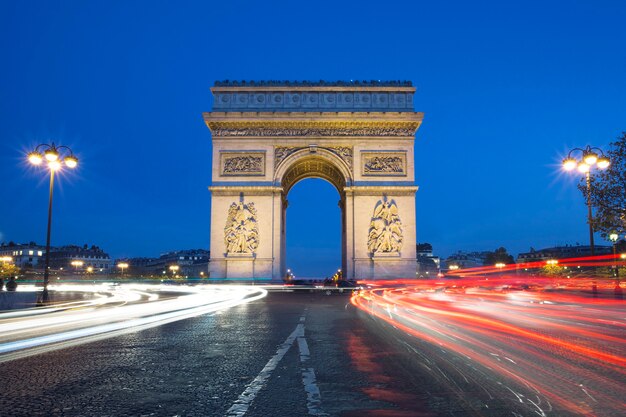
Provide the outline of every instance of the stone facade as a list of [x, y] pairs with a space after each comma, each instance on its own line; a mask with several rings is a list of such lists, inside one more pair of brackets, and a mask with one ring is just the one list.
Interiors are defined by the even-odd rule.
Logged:
[[337, 188], [341, 197], [342, 217], [342, 269], [347, 279], [367, 279], [415, 276], [415, 199], [413, 143], [424, 114], [412, 111], [414, 89], [408, 82], [319, 82], [221, 82], [212, 88], [215, 101], [213, 112], [203, 114], [205, 121], [212, 134], [213, 152], [211, 231], [211, 278], [247, 278], [280, 281], [286, 272], [285, 248], [287, 196], [292, 186], [304, 178], [315, 177], [326, 179]]

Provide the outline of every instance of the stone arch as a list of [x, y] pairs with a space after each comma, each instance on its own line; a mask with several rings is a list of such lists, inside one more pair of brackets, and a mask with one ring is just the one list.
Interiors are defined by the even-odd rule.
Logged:
[[295, 184], [307, 178], [318, 178], [328, 181], [336, 188], [340, 197], [338, 204], [341, 210], [341, 268], [345, 271], [348, 263], [347, 256], [347, 236], [346, 195], [345, 188], [353, 183], [351, 170], [345, 161], [328, 149], [315, 147], [297, 150], [279, 163], [274, 176], [274, 184], [282, 188], [282, 199], [280, 219], [280, 266], [281, 276], [287, 272], [286, 261], [286, 219], [288, 204], [287, 196]]
[[276, 169], [274, 176], [274, 183], [283, 187], [283, 192], [286, 196], [292, 187], [299, 181], [306, 178], [321, 178], [333, 184], [337, 189], [340, 195], [343, 195], [345, 186], [351, 186], [353, 181], [352, 176], [351, 169], [345, 161], [332, 152], [324, 148], [316, 148], [302, 149], [295, 152], [280, 162]]
[[[415, 274], [415, 221], [414, 146], [415, 134], [424, 116], [413, 109], [414, 88], [410, 82], [283, 82], [277, 81], [227, 82], [216, 83], [211, 90], [214, 95], [214, 110], [203, 114], [205, 122], [212, 134], [211, 233], [210, 277], [214, 278], [266, 280], [281, 282], [284, 277], [284, 224], [287, 196], [294, 185], [305, 178], [316, 177], [328, 181], [339, 191], [342, 216], [342, 253], [344, 276], [349, 279], [406, 278]], [[401, 250], [387, 251], [388, 246], [373, 253], [369, 246], [372, 221], [376, 221], [376, 206], [385, 196], [395, 201], [402, 222], [403, 244]], [[248, 246], [246, 251], [229, 250], [227, 237], [243, 233], [238, 229], [234, 232], [225, 230], [224, 220], [233, 204], [253, 204], [256, 211], [257, 244]]]

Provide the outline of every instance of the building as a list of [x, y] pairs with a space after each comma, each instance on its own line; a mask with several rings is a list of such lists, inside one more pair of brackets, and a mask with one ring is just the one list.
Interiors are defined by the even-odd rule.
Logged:
[[113, 266], [110, 256], [97, 246], [93, 245], [90, 247], [85, 244], [84, 246], [70, 245], [55, 248], [51, 248], [50, 255], [50, 268], [54, 270], [60, 270], [75, 271], [80, 273], [88, 271], [96, 273], [109, 273]]
[[11, 257], [14, 264], [20, 268], [25, 269], [43, 268], [45, 251], [45, 246], [37, 245], [34, 241], [27, 244], [17, 244], [13, 242], [9, 242], [8, 244], [2, 243], [0, 246], [0, 257]]
[[128, 275], [145, 277], [168, 276], [176, 275], [186, 277], [193, 277], [197, 278], [208, 277], [208, 269], [209, 265], [210, 251], [203, 249], [190, 249], [167, 252], [161, 255], [157, 258], [149, 258], [143, 257], [135, 258], [119, 259], [116, 264], [123, 262], [128, 264]]
[[451, 266], [455, 266], [461, 269], [483, 266], [485, 262], [488, 252], [485, 251], [481, 252], [469, 252], [459, 251], [446, 258], [444, 262], [447, 269]]
[[416, 262], [417, 260], [416, 278], [422, 279], [429, 278], [436, 278], [440, 270], [440, 257], [433, 255], [432, 245], [428, 243], [418, 244], [416, 246]]
[[[522, 253], [518, 254], [517, 263], [525, 263], [541, 261], [546, 261], [552, 259], [560, 259], [586, 257], [591, 256], [590, 245], [580, 245], [572, 245], [558, 246], [536, 250], [531, 247], [529, 252]], [[603, 255], [612, 254], [613, 249], [612, 246], [594, 245], [594, 255]]]

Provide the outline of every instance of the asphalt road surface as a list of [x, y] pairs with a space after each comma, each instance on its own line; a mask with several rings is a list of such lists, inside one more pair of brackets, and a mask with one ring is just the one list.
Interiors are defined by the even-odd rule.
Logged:
[[462, 360], [437, 347], [420, 341], [385, 322], [352, 306], [347, 295], [304, 292], [298, 293], [269, 292], [268, 296], [246, 304], [92, 342], [11, 360], [0, 363], [0, 416], [306, 416], [310, 415], [403, 417], [408, 416], [475, 416], [570, 415], [564, 411], [543, 406], [540, 410], [511, 402], [504, 386], [501, 393], [491, 386], [487, 396], [480, 380], [490, 381], [490, 377], [475, 371], [470, 384], [459, 370]]

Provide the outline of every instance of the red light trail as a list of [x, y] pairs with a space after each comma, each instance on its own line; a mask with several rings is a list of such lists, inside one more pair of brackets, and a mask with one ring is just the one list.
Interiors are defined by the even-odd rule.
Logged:
[[[485, 392], [484, 406], [489, 407], [490, 399], [506, 402], [523, 414], [530, 412], [540, 415], [561, 415], [565, 413], [584, 415], [624, 415], [626, 411], [626, 305], [622, 299], [614, 298], [614, 280], [521, 277], [517, 276], [485, 277], [494, 268], [479, 268], [482, 278], [425, 281], [407, 280], [403, 281], [371, 282], [375, 289], [365, 290], [352, 297], [352, 304], [371, 315], [416, 338], [415, 344], [430, 346], [424, 365], [434, 374], [442, 373], [444, 383], [459, 396], [465, 396], [463, 386], [480, 386]], [[459, 270], [458, 275], [473, 276], [476, 270]]]

